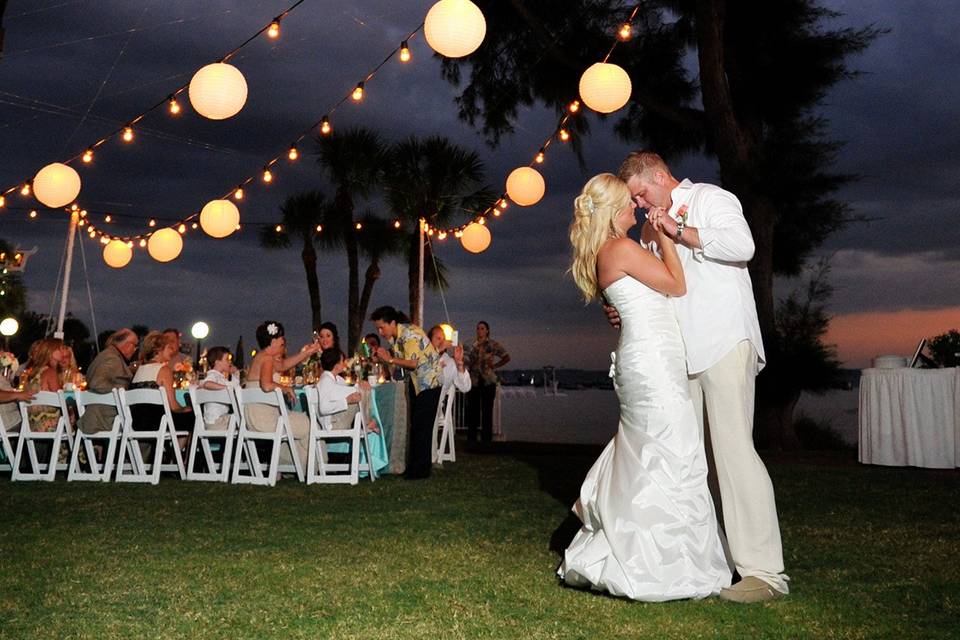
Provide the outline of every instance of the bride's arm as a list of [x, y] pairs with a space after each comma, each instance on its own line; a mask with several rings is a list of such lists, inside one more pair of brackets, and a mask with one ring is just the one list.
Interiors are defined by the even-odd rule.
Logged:
[[651, 252], [643, 248], [637, 243], [627, 238], [622, 238], [609, 242], [609, 250], [601, 253], [598, 257], [598, 264], [603, 262], [602, 269], [615, 269], [623, 272], [646, 285], [664, 294], [676, 297], [684, 295], [686, 291], [685, 279], [674, 242], [662, 233], [658, 233], [658, 239], [663, 255], [663, 262]]

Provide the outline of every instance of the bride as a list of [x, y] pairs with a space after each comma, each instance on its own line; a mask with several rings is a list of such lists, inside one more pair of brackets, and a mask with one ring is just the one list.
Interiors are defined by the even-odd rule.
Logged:
[[[588, 303], [601, 295], [620, 311], [621, 335], [611, 371], [620, 406], [620, 429], [587, 474], [573, 510], [584, 524], [567, 549], [557, 574], [567, 583], [641, 601], [660, 601], [711, 596], [730, 585], [731, 576], [719, 538], [717, 520], [707, 484], [707, 467], [701, 435], [688, 391], [684, 347], [669, 296], [683, 296], [686, 291], [684, 274], [672, 239], [648, 225], [644, 233], [656, 242], [637, 244], [625, 235], [637, 223], [634, 204], [626, 184], [610, 173], [592, 177], [576, 200], [570, 236], [574, 251], [572, 275]], [[655, 255], [659, 244], [662, 260]]]

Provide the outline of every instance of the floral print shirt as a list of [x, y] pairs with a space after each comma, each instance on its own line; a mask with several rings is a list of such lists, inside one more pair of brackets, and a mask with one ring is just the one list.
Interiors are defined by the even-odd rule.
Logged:
[[465, 357], [470, 361], [468, 366], [473, 384], [479, 384], [494, 385], [498, 383], [499, 379], [494, 369], [494, 363], [507, 356], [506, 350], [496, 341], [488, 339], [482, 342], [474, 342], [465, 353]]
[[442, 387], [442, 368], [440, 364], [440, 355], [434, 348], [422, 328], [411, 324], [398, 324], [396, 337], [392, 344], [391, 352], [397, 358], [405, 360], [413, 360], [417, 362], [417, 366], [413, 373], [414, 392], [419, 393], [426, 389]]

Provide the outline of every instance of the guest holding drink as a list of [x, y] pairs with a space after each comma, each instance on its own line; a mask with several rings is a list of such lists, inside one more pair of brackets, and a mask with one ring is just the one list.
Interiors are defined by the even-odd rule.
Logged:
[[441, 356], [440, 362], [443, 372], [443, 390], [445, 391], [454, 384], [459, 392], [466, 393], [470, 392], [472, 385], [470, 374], [465, 363], [463, 346], [454, 347], [445, 337], [443, 329], [439, 324], [430, 329], [429, 335], [432, 344]]
[[476, 340], [466, 351], [473, 388], [468, 396], [467, 407], [468, 442], [476, 442], [476, 433], [482, 423], [481, 437], [484, 443], [489, 443], [492, 439], [493, 410], [499, 379], [495, 371], [510, 362], [510, 356], [500, 344], [490, 338], [490, 328], [488, 322], [480, 320], [476, 327]]
[[440, 365], [440, 356], [422, 329], [410, 323], [407, 317], [391, 306], [382, 306], [375, 310], [371, 316], [380, 336], [391, 343], [391, 351], [381, 347], [376, 351], [376, 359], [391, 366], [397, 366], [411, 372], [413, 391], [410, 437], [410, 460], [405, 475], [406, 479], [420, 479], [429, 477], [431, 472], [431, 440], [433, 425], [442, 387], [442, 373]]

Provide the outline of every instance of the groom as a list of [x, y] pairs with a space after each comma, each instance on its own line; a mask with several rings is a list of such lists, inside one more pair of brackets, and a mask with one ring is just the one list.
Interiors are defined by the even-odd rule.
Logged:
[[[645, 151], [631, 153], [620, 167], [619, 177], [625, 181], [639, 207], [647, 209], [651, 225], [673, 237], [686, 275], [687, 295], [673, 299], [686, 349], [689, 387], [702, 431], [706, 414], [721, 498], [724, 526], [732, 558], [742, 580], [719, 594], [722, 599], [738, 602], [762, 602], [788, 594], [773, 487], [766, 470], [755, 450], [752, 441], [755, 377], [766, 362], [747, 263], [754, 255], [754, 242], [737, 197], [715, 185], [678, 181], [658, 154]], [[605, 307], [612, 324], [619, 325], [619, 316], [613, 307]]]

